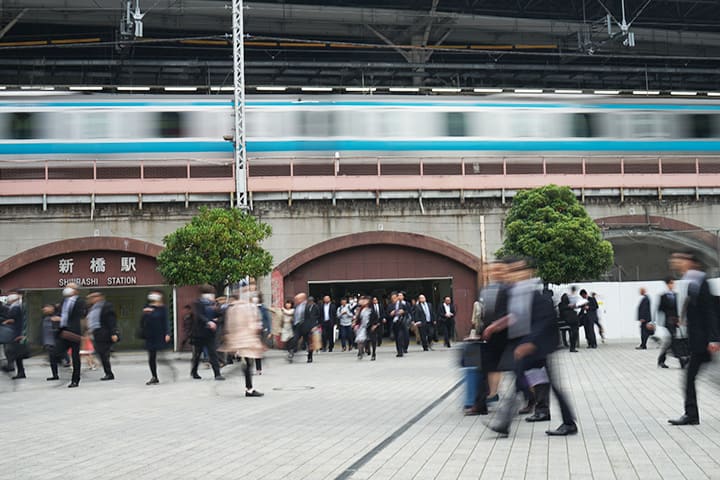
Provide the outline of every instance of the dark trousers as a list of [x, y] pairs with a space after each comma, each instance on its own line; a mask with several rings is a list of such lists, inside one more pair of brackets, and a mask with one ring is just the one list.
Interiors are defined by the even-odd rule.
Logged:
[[578, 345], [579, 337], [579, 326], [576, 324], [570, 324], [569, 335], [570, 350], [576, 350]]
[[95, 351], [100, 360], [103, 367], [104, 372], [106, 376], [114, 376], [111, 368], [110, 357], [112, 342], [105, 342], [95, 341], [94, 343]]
[[199, 339], [194, 339], [193, 352], [191, 367], [191, 374], [197, 374], [197, 371], [203, 349], [207, 350], [208, 357], [214, 373], [216, 377], [221, 375], [215, 344], [215, 336]]
[[155, 350], [148, 350], [148, 362], [152, 377], [157, 379], [157, 351]]
[[446, 318], [442, 320], [444, 337], [444, 342], [445, 346], [450, 347], [451, 345], [451, 338], [454, 342], [455, 332], [455, 322], [454, 318]]
[[378, 326], [374, 331], [368, 330], [367, 337], [366, 345], [366, 349], [367, 353], [372, 355], [372, 357], [376, 357], [376, 349], [378, 342], [379, 335], [378, 332], [380, 327]]
[[[253, 388], [252, 379], [252, 369], [251, 364], [252, 366], [253, 359], [246, 357], [242, 363], [242, 368], [245, 380], [245, 384], [246, 390], [250, 390]], [[257, 362], [262, 360], [260, 359], [254, 359], [257, 366]]]
[[332, 352], [334, 347], [334, 327], [332, 322], [328, 321], [322, 321], [322, 341], [323, 349], [327, 349], [328, 351]]
[[648, 339], [652, 334], [652, 332], [646, 328], [648, 324], [648, 322], [641, 322], [640, 325], [640, 332], [641, 342], [640, 346], [646, 348]]
[[409, 335], [408, 328], [404, 324], [402, 320], [398, 320], [394, 325], [395, 341], [397, 354], [402, 356], [407, 349], [409, 345]]
[[341, 325], [340, 328], [340, 336], [342, 348], [345, 350], [346, 346], [352, 347], [352, 326], [350, 325], [345, 326]]
[[685, 415], [691, 419], [695, 419], [699, 420], [699, 412], [697, 403], [695, 383], [696, 378], [703, 364], [711, 360], [708, 352], [691, 352], [689, 362], [687, 367], [685, 383]]
[[57, 362], [65, 356], [68, 349], [71, 349], [72, 371], [71, 383], [79, 383], [80, 379], [81, 362], [80, 355], [80, 342], [72, 342], [59, 337], [56, 339], [55, 354]]
[[432, 341], [432, 337], [433, 333], [432, 334], [433, 327], [431, 323], [427, 322], [421, 322], [419, 326], [420, 335], [422, 344], [423, 350], [427, 350], [430, 345]]
[[308, 354], [308, 360], [312, 360], [313, 356], [313, 351], [311, 347], [311, 330], [307, 331], [302, 330], [298, 328], [295, 332], [295, 336], [293, 342], [292, 354], [294, 355], [297, 351], [299, 345], [301, 341], [304, 341]]
[[5, 351], [9, 367], [14, 362], [16, 366], [16, 375], [21, 377], [25, 376], [25, 372], [24, 368], [23, 359], [21, 355], [21, 345], [17, 343], [10, 343], [5, 345]]
[[254, 360], [255, 364], [255, 370], [258, 372], [262, 372], [262, 360], [261, 358], [257, 358]]
[[55, 353], [55, 347], [52, 345], [44, 345], [44, 350], [47, 352], [51, 370], [52, 377], [58, 377], [58, 360]]
[[595, 324], [594, 319], [592, 315], [584, 315], [581, 319], [584, 329], [584, 333], [586, 341], [588, 347], [593, 348], [597, 348], [597, 342], [595, 332]]
[[665, 345], [662, 348], [658, 358], [658, 364], [664, 364], [667, 356], [667, 352], [670, 351], [682, 362], [680, 352], [676, 352], [676, 345], [674, 341], [677, 331], [677, 327], [674, 323], [669, 325], [665, 325], [670, 335], [670, 341]]
[[377, 330], [377, 346], [381, 346], [382, 342], [382, 338], [383, 338], [385, 333], [385, 329], [384, 325], [381, 319], [381, 323], [379, 323]]

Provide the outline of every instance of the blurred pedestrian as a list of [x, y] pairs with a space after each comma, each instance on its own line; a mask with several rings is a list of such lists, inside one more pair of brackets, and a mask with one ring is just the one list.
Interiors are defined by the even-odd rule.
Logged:
[[9, 365], [15, 362], [16, 373], [12, 380], [25, 379], [26, 375], [23, 362], [27, 355], [24, 333], [24, 318], [21, 300], [21, 295], [15, 291], [10, 291], [7, 297], [8, 310], [7, 317], [1, 324], [10, 326], [13, 330], [13, 340], [9, 343], [5, 344], [5, 352], [7, 359]]
[[201, 296], [193, 303], [193, 314], [194, 320], [192, 332], [193, 346], [193, 355], [191, 363], [191, 377], [195, 379], [202, 379], [197, 370], [202, 352], [206, 350], [216, 380], [220, 381], [225, 379], [221, 374], [216, 349], [216, 337], [217, 325], [216, 321], [219, 315], [215, 301], [215, 288], [210, 285], [203, 285], [200, 289]]
[[58, 369], [58, 360], [55, 356], [54, 353], [56, 338], [59, 328], [59, 322], [53, 321], [53, 317], [56, 315], [55, 305], [47, 304], [42, 307], [42, 336], [43, 350], [47, 353], [51, 371], [51, 377], [46, 378], [47, 381], [59, 380]]
[[73, 369], [71, 382], [67, 388], [75, 388], [79, 386], [81, 371], [80, 349], [82, 340], [81, 333], [81, 319], [86, 315], [86, 306], [85, 302], [78, 294], [78, 286], [74, 283], [68, 283], [62, 292], [64, 298], [60, 307], [60, 316], [54, 317], [54, 321], [59, 321], [59, 331], [56, 343], [56, 358], [63, 358], [68, 350], [71, 350], [72, 367]]
[[114, 380], [114, 374], [111, 367], [110, 356], [112, 346], [119, 340], [116, 315], [112, 304], [106, 301], [104, 294], [96, 291], [89, 294], [87, 298], [87, 302], [90, 307], [87, 315], [88, 329], [92, 334], [93, 339], [94, 349], [100, 359], [104, 372], [104, 376], [100, 380], [105, 381]]
[[226, 313], [226, 331], [221, 350], [238, 356], [243, 359], [242, 368], [245, 379], [245, 397], [260, 397], [264, 394], [254, 389], [252, 377], [252, 361], [262, 358], [265, 347], [261, 339], [263, 327], [257, 306], [249, 300], [249, 292], [241, 292], [238, 298], [233, 297]]
[[641, 344], [635, 349], [647, 349], [647, 340], [652, 334], [650, 302], [646, 289], [642, 287], [639, 292], [641, 297], [637, 312], [637, 319], [640, 324], [640, 332]]
[[349, 347], [352, 351], [353, 330], [352, 332], [353, 314], [346, 298], [341, 298], [340, 305], [337, 310], [336, 316], [338, 320], [340, 331], [340, 335], [342, 350], [344, 353]]
[[[151, 379], [145, 385], [154, 385], [159, 384], [157, 369], [158, 352], [164, 350], [171, 340], [168, 310], [163, 301], [163, 293], [157, 290], [153, 290], [149, 292], [147, 297], [148, 303], [144, 308], [141, 322], [144, 334], [145, 344], [145, 348], [148, 353], [148, 363], [151, 374]], [[176, 376], [174, 367], [172, 369], [173, 377]]]
[[280, 339], [288, 353], [290, 353], [294, 336], [293, 329], [293, 319], [294, 311], [293, 302], [287, 298], [281, 311], [282, 317], [282, 322]]

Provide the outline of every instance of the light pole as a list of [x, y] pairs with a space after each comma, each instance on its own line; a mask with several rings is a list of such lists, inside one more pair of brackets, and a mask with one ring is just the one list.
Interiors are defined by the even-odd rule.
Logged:
[[245, 86], [244, 63], [244, 32], [243, 9], [243, 0], [232, 0], [233, 70], [233, 105], [234, 123], [233, 148], [236, 190], [236, 208], [248, 209], [247, 174], [247, 162], [245, 142]]

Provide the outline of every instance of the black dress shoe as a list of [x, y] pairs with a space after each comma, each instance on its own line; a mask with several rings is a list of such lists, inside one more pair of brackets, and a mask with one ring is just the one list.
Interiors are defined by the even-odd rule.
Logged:
[[646, 350], [647, 348], [646, 346], [642, 346], [643, 345], [634, 348], [637, 350]]
[[115, 379], [114, 375], [105, 375], [99, 380], [104, 381], [114, 380]]
[[464, 415], [467, 416], [488, 415], [488, 409], [486, 408], [478, 408], [472, 407], [464, 410]]
[[533, 402], [529, 402], [525, 407], [521, 408], [518, 412], [518, 414], [523, 415], [531, 413], [534, 409], [535, 407], [535, 403]]
[[215, 381], [224, 381], [227, 379], [221, 375], [219, 375], [214, 377]]
[[509, 426], [507, 425], [488, 425], [488, 428], [493, 431], [501, 435], [502, 436], [507, 437], [509, 434]]
[[538, 422], [549, 421], [552, 419], [551, 418], [550, 414], [546, 413], [534, 413], [533, 415], [525, 418], [526, 423], [527, 422]]
[[552, 436], [565, 436], [570, 435], [577, 434], [578, 430], [576, 425], [573, 423], [571, 424], [563, 424], [559, 426], [556, 430], [550, 430], [546, 431], [546, 434]]
[[313, 359], [312, 358], [308, 358], [307, 361], [307, 363], [313, 363]]
[[196, 373], [192, 373], [191, 376], [191, 378], [196, 379], [202, 379], [202, 377], [200, 375]]
[[59, 377], [57, 376], [52, 376], [54, 377], [50, 377], [46, 378], [46, 381], [52, 381], [59, 380]]
[[397, 355], [396, 353], [396, 357], [403, 357], [403, 354], [402, 353], [398, 353]]
[[252, 390], [251, 392], [246, 391], [245, 394], [246, 397], [260, 397], [264, 396], [264, 394], [256, 390]]
[[152, 377], [147, 383], [146, 381], [146, 385], [154, 385], [159, 384], [159, 380], [155, 377]]
[[76, 382], [71, 382], [68, 386], [68, 388], [76, 388], [80, 385]]
[[672, 425], [678, 426], [685, 425], [699, 425], [699, 419], [695, 418], [688, 417], [686, 414], [676, 419], [669, 419], [668, 422]]
[[670, 367], [668, 366], [664, 363], [660, 363], [659, 365], [658, 363], [658, 368], [661, 368], [666, 369]]
[[373, 354], [371, 357], [371, 361], [375, 361], [376, 360], [376, 356]]
[[25, 373], [20, 375], [16, 375], [12, 377], [12, 380], [25, 379], [26, 377]]
[[568, 351], [572, 353], [576, 353], [579, 351], [576, 349], [572, 349]]

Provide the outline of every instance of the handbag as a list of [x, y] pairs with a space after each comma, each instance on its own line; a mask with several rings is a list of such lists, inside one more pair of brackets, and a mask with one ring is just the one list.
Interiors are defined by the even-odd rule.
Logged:
[[66, 329], [62, 329], [60, 332], [60, 338], [73, 343], [80, 343], [82, 340], [82, 336]]
[[14, 329], [10, 326], [6, 325], [0, 325], [0, 344], [8, 344], [13, 342], [15, 337]]
[[310, 350], [314, 351], [318, 351], [322, 349], [322, 330], [320, 326], [315, 326], [311, 331], [311, 335]]

